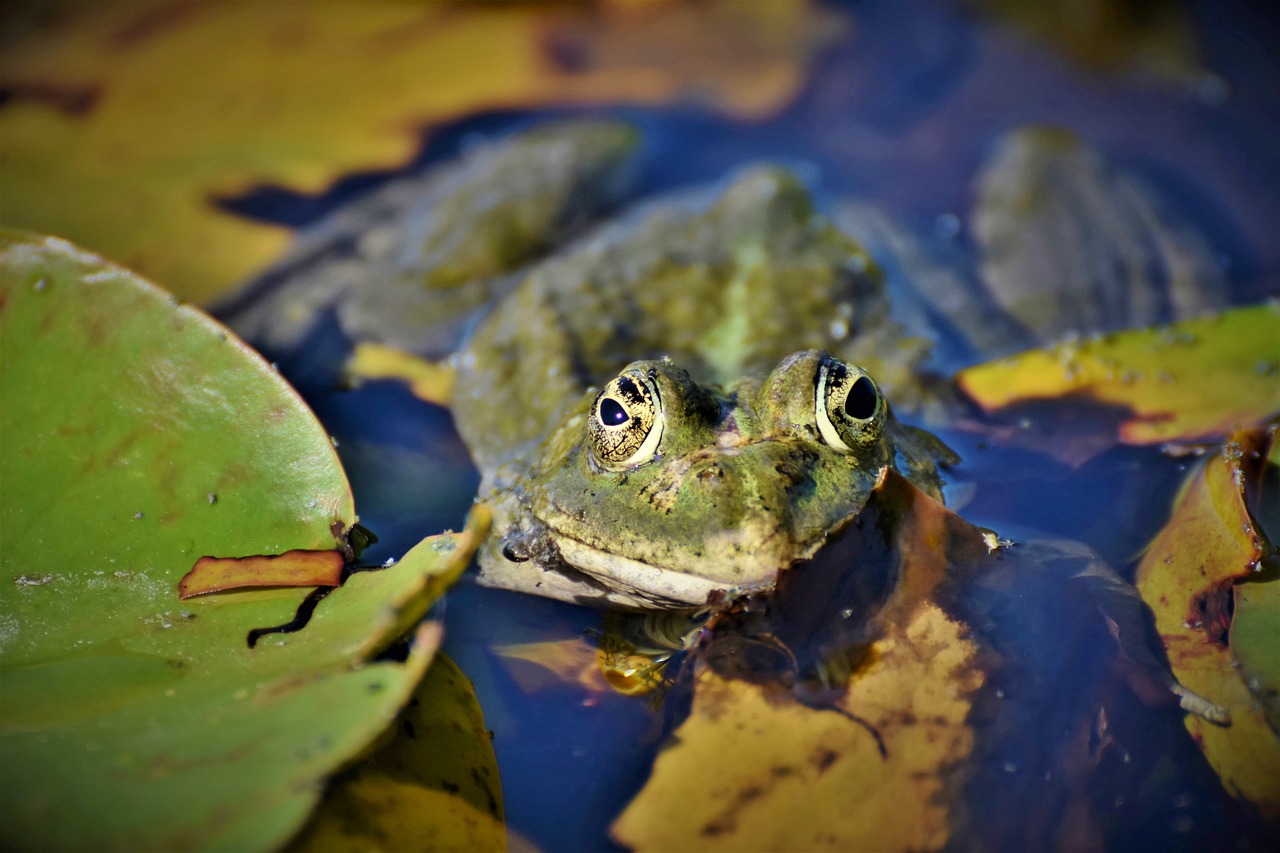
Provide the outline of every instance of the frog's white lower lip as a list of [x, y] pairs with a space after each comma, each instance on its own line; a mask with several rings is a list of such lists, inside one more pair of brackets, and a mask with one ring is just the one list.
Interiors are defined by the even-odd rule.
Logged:
[[[697, 607], [705, 604], [710, 593], [727, 588], [723, 581], [711, 579], [673, 569], [660, 567], [613, 553], [607, 552], [561, 534], [555, 538], [562, 559], [576, 569], [597, 579], [611, 589], [628, 591], [632, 596], [649, 605], [674, 608]], [[773, 587], [778, 573], [774, 568], [767, 577], [747, 579], [733, 587], [731, 593], [758, 590]]]

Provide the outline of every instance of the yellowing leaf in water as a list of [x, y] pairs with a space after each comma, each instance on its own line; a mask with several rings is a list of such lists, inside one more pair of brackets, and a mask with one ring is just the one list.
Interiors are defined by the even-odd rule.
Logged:
[[583, 636], [566, 639], [504, 645], [495, 648], [495, 654], [503, 660], [516, 684], [527, 694], [564, 684], [573, 684], [592, 692], [604, 692], [610, 690], [600, 673], [595, 646]]
[[1152, 444], [1225, 435], [1240, 427], [1256, 425], [1280, 410], [1280, 306], [1266, 303], [1158, 328], [1126, 331], [1098, 339], [1067, 341], [1047, 350], [1032, 350], [1012, 357], [966, 369], [956, 377], [961, 388], [987, 411], [996, 411], [1020, 402], [1067, 397], [1126, 408], [1132, 413], [1120, 426], [1118, 440], [1131, 444]]
[[617, 841], [644, 851], [696, 846], [707, 849], [937, 849], [948, 840], [949, 803], [958, 793], [959, 775], [939, 771], [965, 757], [972, 746], [972, 732], [964, 724], [970, 705], [966, 695], [982, 682], [973, 665], [974, 645], [936, 606], [920, 608], [901, 636], [877, 643], [877, 659], [871, 670], [859, 676], [837, 708], [815, 709], [769, 687], [725, 679], [707, 668], [698, 677], [691, 716], [676, 730], [674, 743], [659, 755], [649, 782], [612, 827]]
[[985, 553], [980, 533], [890, 471], [871, 499], [898, 527], [902, 578], [876, 617], [877, 637], [864, 652], [844, 694], [830, 707], [807, 706], [783, 687], [729, 679], [704, 663], [696, 679], [693, 707], [655, 763], [649, 782], [612, 826], [615, 840], [640, 850], [658, 850], [691, 847], [731, 850], [848, 849], [939, 849], [949, 840], [952, 804], [958, 800], [964, 776], [957, 769], [973, 748], [974, 736], [967, 723], [973, 696], [986, 678], [976, 662], [977, 648], [966, 626], [953, 620], [931, 599], [953, 557]]
[[11, 224], [71, 237], [176, 287], [183, 298], [208, 302], [279, 254], [288, 240], [288, 229], [240, 219], [217, 204], [259, 185], [279, 185], [300, 193], [321, 192], [343, 174], [404, 165], [420, 147], [422, 129], [481, 110], [618, 101], [655, 104], [689, 95], [732, 115], [751, 118], [772, 114], [789, 101], [804, 83], [804, 64], [821, 38], [839, 30], [842, 18], [804, 4], [607, 4], [556, 8], [539, 4], [353, 3], [89, 3], [31, 4], [14, 14], [0, 53], [0, 78], [11, 95], [5, 106], [5, 220]]
[[366, 342], [357, 344], [345, 368], [345, 375], [353, 382], [384, 379], [397, 379], [407, 383], [412, 393], [421, 400], [438, 405], [447, 405], [452, 396], [454, 375], [451, 367], [441, 362], [427, 360], [395, 348], [379, 344]]
[[1192, 470], [1175, 503], [1171, 518], [1144, 553], [1136, 575], [1137, 588], [1151, 607], [1172, 668], [1183, 686], [1230, 710], [1230, 725], [1216, 725], [1189, 714], [1184, 723], [1229, 791], [1251, 802], [1272, 819], [1280, 817], [1280, 737], [1268, 726], [1262, 705], [1252, 696], [1227, 646], [1233, 584], [1250, 577], [1269, 548], [1243, 500], [1247, 486], [1258, 482], [1272, 433], [1257, 430], [1236, 434], [1223, 450]]

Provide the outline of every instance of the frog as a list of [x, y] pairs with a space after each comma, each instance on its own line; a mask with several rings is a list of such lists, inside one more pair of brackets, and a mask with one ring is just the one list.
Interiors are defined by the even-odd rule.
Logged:
[[781, 571], [810, 557], [857, 516], [882, 473], [891, 467], [934, 498], [942, 499], [941, 468], [959, 461], [940, 439], [897, 418], [887, 396], [892, 388], [911, 401], [921, 397], [919, 364], [926, 347], [905, 335], [890, 316], [882, 275], [860, 245], [819, 213], [799, 177], [780, 166], [756, 166], [739, 174], [718, 190], [651, 206], [540, 264], [481, 322], [454, 360], [455, 390], [450, 406], [456, 427], [482, 474], [478, 496], [493, 512], [493, 532], [478, 552], [479, 584], [599, 607], [638, 610], [690, 610], [771, 588]]

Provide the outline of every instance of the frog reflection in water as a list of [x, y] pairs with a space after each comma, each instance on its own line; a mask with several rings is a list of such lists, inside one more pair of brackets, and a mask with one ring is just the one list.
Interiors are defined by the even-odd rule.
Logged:
[[644, 610], [699, 608], [712, 597], [770, 588], [781, 568], [810, 557], [861, 510], [883, 467], [893, 466], [926, 492], [941, 497], [937, 463], [955, 460], [936, 437], [896, 420], [872, 371], [895, 378], [911, 374], [922, 350], [888, 319], [881, 280], [858, 245], [813, 211], [800, 183], [783, 171], [762, 168], [745, 174], [709, 205], [683, 204], [650, 210], [634, 224], [619, 226], [538, 267], [481, 325], [459, 357], [454, 417], [483, 474], [480, 497], [494, 507], [494, 533], [480, 553], [480, 583], [582, 603]]

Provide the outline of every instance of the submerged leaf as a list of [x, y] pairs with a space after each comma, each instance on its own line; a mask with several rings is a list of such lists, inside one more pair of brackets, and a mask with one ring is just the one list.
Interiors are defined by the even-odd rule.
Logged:
[[246, 647], [247, 629], [288, 621], [303, 594], [279, 589], [208, 595], [178, 607], [177, 582], [199, 553], [263, 553], [334, 547], [334, 531], [355, 523], [350, 491], [327, 434], [275, 370], [217, 324], [125, 271], [58, 240], [5, 232], [0, 240], [0, 377], [0, 457], [4, 482], [0, 510], [0, 765], [1, 847], [69, 849], [265, 849], [281, 843], [300, 825], [317, 798], [318, 782], [364, 749], [411, 693], [439, 642], [438, 625], [424, 625], [404, 663], [369, 659], [405, 626], [405, 609], [421, 615], [424, 590], [437, 589], [456, 568], [459, 541], [386, 571], [359, 573], [325, 601], [306, 630]]
[[1211, 438], [1262, 422], [1280, 410], [1280, 337], [1275, 332], [1280, 319], [1280, 305], [1263, 304], [1157, 328], [1126, 331], [1102, 338], [1067, 341], [1046, 350], [1035, 350], [964, 370], [956, 377], [961, 388], [987, 411], [997, 411], [1018, 403], [1059, 397], [1127, 408], [1131, 414], [1119, 427], [1119, 441], [1133, 445]]
[[[1259, 595], [1245, 610], [1275, 596], [1254, 588], [1273, 587], [1279, 582], [1254, 575], [1270, 548], [1250, 513], [1245, 500], [1246, 489], [1259, 481], [1272, 433], [1257, 430], [1235, 434], [1225, 447], [1191, 472], [1175, 502], [1171, 518], [1144, 553], [1135, 578], [1139, 590], [1154, 612], [1156, 624], [1175, 674], [1185, 687], [1230, 710], [1230, 726], [1215, 725], [1192, 715], [1185, 720], [1188, 729], [1229, 791], [1250, 801], [1273, 820], [1280, 815], [1280, 737], [1268, 726], [1265, 711], [1234, 664], [1228, 640], [1232, 626], [1232, 599], [1241, 588], [1246, 599]], [[1274, 634], [1263, 645], [1274, 656]]]
[[446, 406], [452, 397], [454, 374], [453, 369], [445, 363], [424, 359], [407, 352], [380, 344], [360, 343], [354, 349], [345, 367], [344, 373], [349, 381], [357, 383], [369, 380], [393, 379], [405, 382], [414, 395], [425, 402]]

